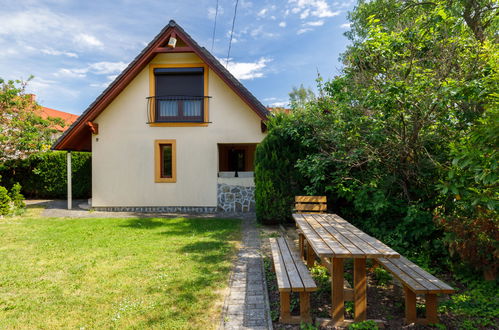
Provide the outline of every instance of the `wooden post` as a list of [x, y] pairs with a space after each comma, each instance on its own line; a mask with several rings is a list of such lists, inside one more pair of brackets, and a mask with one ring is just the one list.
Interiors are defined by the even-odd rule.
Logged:
[[308, 292], [301, 292], [299, 293], [300, 297], [300, 318], [301, 322], [308, 323], [312, 323], [312, 319], [310, 313], [310, 293]]
[[284, 323], [288, 323], [291, 321], [290, 306], [290, 292], [280, 292], [280, 317], [279, 322]]
[[307, 267], [310, 268], [314, 266], [315, 260], [315, 253], [312, 248], [310, 242], [307, 241], [307, 257], [306, 259], [307, 263]]
[[366, 259], [362, 258], [354, 258], [354, 298], [355, 314], [354, 321], [358, 322], [366, 320], [366, 311], [367, 303], [366, 292], [367, 288], [366, 269]]
[[301, 258], [305, 259], [304, 250], [304, 241], [305, 239], [303, 234], [301, 233], [299, 233], [299, 249]]
[[67, 206], [68, 210], [72, 210], [72, 158], [71, 151], [68, 151], [67, 154]]
[[428, 324], [435, 324], [439, 322], [437, 313], [437, 309], [438, 303], [436, 294], [427, 294], [425, 295], [426, 301], [426, 317]]
[[333, 326], [344, 321], [344, 274], [343, 259], [339, 258], [333, 258], [332, 261], [332, 299], [332, 309], [331, 314]]
[[404, 286], [405, 302], [405, 309], [406, 323], [408, 324], [415, 323], [416, 321], [416, 294], [412, 291], [406, 286]]

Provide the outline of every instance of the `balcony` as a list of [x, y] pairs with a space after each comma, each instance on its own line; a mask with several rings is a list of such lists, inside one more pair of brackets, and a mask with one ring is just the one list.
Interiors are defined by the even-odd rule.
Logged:
[[148, 123], [205, 123], [205, 109], [207, 106], [207, 100], [211, 97], [207, 96], [151, 96], [147, 98], [147, 113]]

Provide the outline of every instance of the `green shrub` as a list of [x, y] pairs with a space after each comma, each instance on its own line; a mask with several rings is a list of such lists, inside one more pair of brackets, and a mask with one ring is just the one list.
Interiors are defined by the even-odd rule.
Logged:
[[22, 189], [21, 185], [19, 183], [15, 183], [12, 188], [9, 194], [9, 198], [10, 197], [12, 202], [15, 209], [22, 209], [26, 206], [24, 202], [24, 197], [21, 193], [21, 189]]
[[267, 123], [269, 131], [267, 137], [257, 146], [255, 158], [255, 186], [256, 215], [259, 222], [268, 224], [273, 223], [281, 223], [290, 219], [295, 194], [296, 195], [302, 195], [305, 183], [295, 167], [296, 161], [301, 157], [305, 155], [305, 147], [301, 145], [296, 138], [297, 130], [303, 127], [293, 125], [294, 115], [278, 114], [274, 117], [270, 118]]
[[[13, 187], [16, 182], [20, 183], [22, 187], [22, 193], [26, 196], [32, 198], [65, 198], [67, 194], [67, 173], [66, 152], [54, 151], [48, 152], [40, 152], [29, 156], [28, 158], [19, 160], [12, 160], [5, 163], [0, 170], [0, 174], [2, 178], [2, 184], [7, 187]], [[91, 153], [72, 152], [72, 186], [73, 198], [88, 198], [91, 194]]]
[[4, 187], [0, 186], [0, 215], [6, 215], [10, 214], [11, 208], [11, 198], [9, 197], [8, 190]]

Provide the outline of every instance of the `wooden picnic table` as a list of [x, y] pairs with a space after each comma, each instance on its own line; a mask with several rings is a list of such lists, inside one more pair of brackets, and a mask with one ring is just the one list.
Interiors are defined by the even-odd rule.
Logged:
[[344, 316], [344, 271], [343, 262], [345, 258], [354, 258], [354, 307], [355, 312], [354, 321], [358, 322], [366, 320], [367, 294], [366, 258], [401, 258], [398, 253], [380, 241], [368, 235], [352, 225], [338, 215], [325, 213], [321, 214], [301, 213], [295, 213], [293, 217], [306, 239], [309, 245], [320, 259], [329, 261], [332, 266], [331, 274], [332, 278], [332, 309], [331, 314], [333, 327], [345, 323]]

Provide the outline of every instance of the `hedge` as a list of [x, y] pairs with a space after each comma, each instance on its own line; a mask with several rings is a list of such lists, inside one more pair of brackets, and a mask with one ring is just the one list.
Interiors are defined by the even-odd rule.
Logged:
[[[11, 189], [17, 181], [22, 187], [22, 194], [29, 198], [66, 198], [67, 194], [67, 173], [66, 152], [56, 151], [34, 153], [25, 159], [11, 160], [0, 165], [0, 179], [1, 185]], [[89, 198], [91, 195], [91, 153], [77, 152], [72, 152], [72, 192], [74, 198]]]
[[268, 224], [284, 223], [291, 220], [291, 216], [294, 200], [294, 196], [305, 194], [303, 188], [307, 183], [295, 167], [297, 160], [306, 155], [307, 149], [298, 142], [296, 138], [296, 132], [288, 129], [292, 121], [292, 117], [284, 114], [278, 114], [273, 117], [271, 117], [267, 123], [268, 127], [268, 134], [262, 142], [257, 146], [255, 158], [255, 191], [256, 213], [257, 220], [261, 223]]

